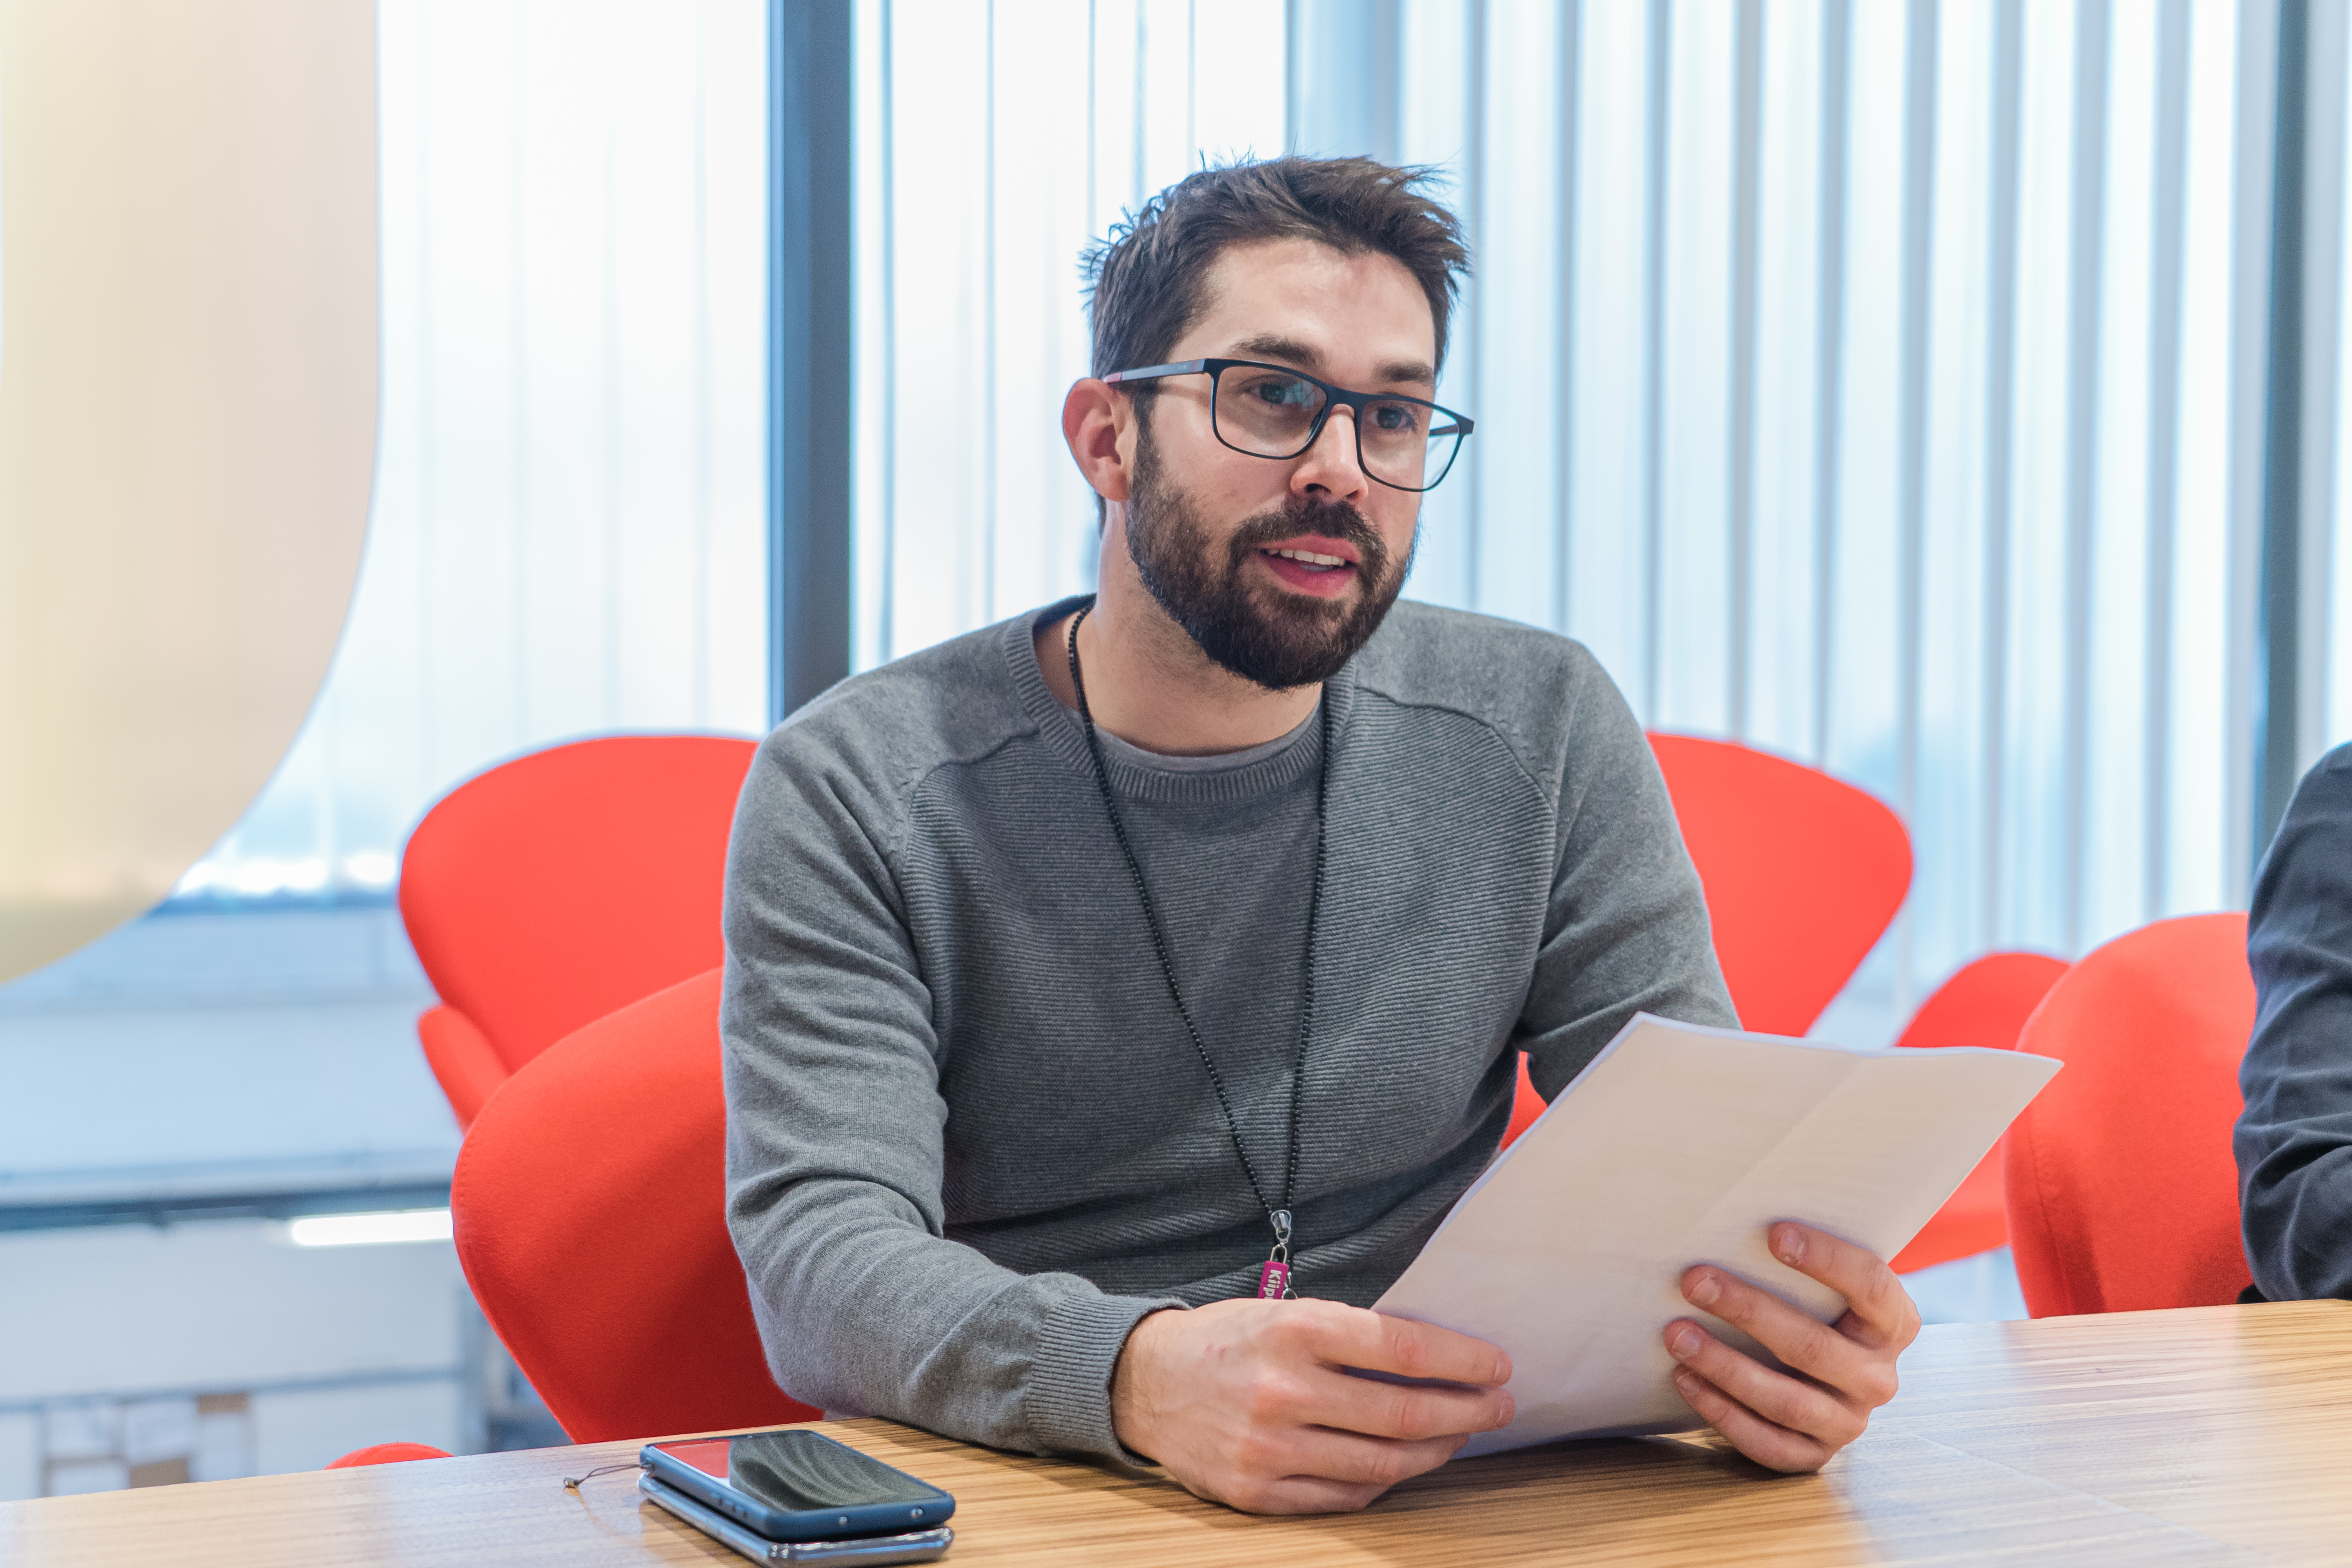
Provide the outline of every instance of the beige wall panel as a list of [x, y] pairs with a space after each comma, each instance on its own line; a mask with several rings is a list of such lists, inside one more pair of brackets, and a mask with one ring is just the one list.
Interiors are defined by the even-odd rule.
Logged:
[[283, 756], [324, 676], [350, 598], [368, 514], [377, 425], [377, 189], [374, 14], [366, 0], [0, 0], [0, 981], [51, 960], [149, 907], [237, 819]]

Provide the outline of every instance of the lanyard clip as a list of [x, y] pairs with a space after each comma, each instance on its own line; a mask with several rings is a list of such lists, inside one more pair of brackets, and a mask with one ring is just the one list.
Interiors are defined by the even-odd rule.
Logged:
[[1296, 1293], [1291, 1285], [1290, 1241], [1291, 1237], [1291, 1215], [1287, 1209], [1271, 1211], [1269, 1216], [1275, 1230], [1276, 1241], [1267, 1261], [1262, 1266], [1258, 1294], [1260, 1299], [1279, 1300], [1295, 1298]]

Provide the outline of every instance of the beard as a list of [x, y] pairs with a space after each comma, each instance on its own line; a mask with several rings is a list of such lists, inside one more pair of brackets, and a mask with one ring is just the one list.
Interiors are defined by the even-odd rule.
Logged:
[[[1412, 553], [1392, 568], [1390, 552], [1381, 538], [1351, 505], [1293, 494], [1276, 510], [1252, 515], [1220, 544], [1187, 493], [1165, 482], [1148, 425], [1139, 433], [1126, 524], [1128, 549], [1147, 591], [1216, 665], [1266, 689], [1279, 691], [1323, 682], [1333, 677], [1375, 632], [1401, 592]], [[1351, 604], [1346, 596], [1326, 599], [1247, 581], [1242, 574], [1249, 560], [1261, 548], [1310, 533], [1346, 542], [1357, 550], [1360, 590]]]

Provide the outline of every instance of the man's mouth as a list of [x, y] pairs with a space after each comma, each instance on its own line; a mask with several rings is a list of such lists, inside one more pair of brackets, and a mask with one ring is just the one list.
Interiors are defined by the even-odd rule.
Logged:
[[1344, 556], [1295, 546], [1260, 547], [1255, 553], [1265, 560], [1276, 576], [1292, 589], [1320, 597], [1332, 597], [1345, 591], [1357, 575], [1356, 563]]
[[1319, 570], [1327, 570], [1352, 565], [1343, 557], [1293, 548], [1274, 548], [1264, 550], [1260, 552], [1269, 556], [1295, 561]]

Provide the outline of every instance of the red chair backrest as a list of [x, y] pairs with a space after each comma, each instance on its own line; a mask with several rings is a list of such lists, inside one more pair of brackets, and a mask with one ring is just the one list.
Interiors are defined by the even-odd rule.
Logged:
[[[1648, 736], [1706, 895], [1717, 956], [1742, 1026], [1749, 1031], [1801, 1037], [1840, 991], [1894, 919], [1907, 891], [1912, 864], [1907, 835], [1898, 816], [1874, 796], [1816, 769], [1734, 742], [1653, 732]], [[1507, 1147], [1544, 1109], [1521, 1059], [1517, 1101], [1503, 1142]]]
[[1874, 795], [1811, 767], [1732, 742], [1654, 732], [1649, 738], [1706, 893], [1717, 955], [1744, 1028], [1756, 1032], [1801, 1037], [1844, 984], [1890, 924], [1907, 892], [1913, 865], [1907, 835], [1898, 816]]
[[1957, 970], [1919, 1007], [1895, 1045], [1906, 1048], [1977, 1047], [2015, 1049], [2027, 1021], [2070, 967], [2065, 961], [2048, 954], [2027, 952], [2002, 952], [1982, 955]]
[[440, 997], [483, 1032], [510, 1073], [572, 1030], [721, 962], [720, 908], [727, 840], [738, 795], [757, 742], [703, 734], [603, 737], [553, 747], [494, 767], [450, 791], [415, 827], [404, 854], [398, 901], [412, 944]]
[[[2028, 1019], [2069, 966], [2063, 961], [2040, 952], [2005, 952], [1982, 955], [1957, 971], [1923, 1003], [1895, 1044], [1906, 1048], [1971, 1047], [2013, 1049]], [[1996, 1248], [2008, 1239], [2000, 1147], [1996, 1143], [1912, 1241], [1890, 1261], [1897, 1272], [1906, 1272]]]
[[2066, 1065], [2011, 1126], [2003, 1144], [2009, 1231], [2026, 1301], [2034, 1317], [2230, 1303], [2252, 1279], [2242, 1243], [2231, 1128], [2243, 1105], [2236, 1076], [2254, 1019], [2255, 995], [2245, 955], [2246, 917], [2231, 912], [2166, 920], [2126, 934], [2087, 954], [2059, 981], [2027, 1025], [2018, 1048], [2063, 1059]]
[[815, 1419], [819, 1413], [778, 1391], [769, 1375], [749, 1302], [747, 1280], [724, 1221], [724, 1107], [718, 1022], [719, 973], [716, 969], [659, 992], [570, 1035], [519, 1071], [483, 1109], [461, 1148], [452, 1191], [456, 1244], [469, 1283], [489, 1322], [573, 1441], [597, 1442]]

